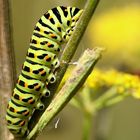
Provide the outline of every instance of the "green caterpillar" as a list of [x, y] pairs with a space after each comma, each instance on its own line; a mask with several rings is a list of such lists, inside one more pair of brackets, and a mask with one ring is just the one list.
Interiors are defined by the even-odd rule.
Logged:
[[46, 97], [50, 95], [50, 92], [47, 87], [48, 83], [54, 83], [56, 80], [54, 70], [59, 67], [59, 62], [58, 55], [61, 49], [61, 45], [69, 40], [70, 37], [80, 16], [81, 16], [83, 10], [81, 10], [75, 7], [69, 7], [59, 6], [48, 11], [40, 18], [35, 27], [30, 42], [30, 46], [27, 53], [26, 59], [23, 65], [21, 73], [19, 76], [17, 83], [15, 87], [11, 98], [7, 107], [7, 112], [6, 117], [8, 129], [12, 132], [15, 136], [20, 137], [26, 136], [28, 132], [28, 123], [35, 109], [43, 109], [44, 105], [40, 102], [41, 97], [45, 96]]

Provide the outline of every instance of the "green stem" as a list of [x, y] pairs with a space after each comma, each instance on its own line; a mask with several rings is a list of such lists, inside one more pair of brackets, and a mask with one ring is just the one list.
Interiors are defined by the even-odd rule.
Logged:
[[35, 139], [39, 133], [41, 133], [45, 126], [58, 114], [76, 93], [80, 88], [85, 81], [88, 76], [91, 72], [98, 59], [100, 58], [101, 53], [101, 49], [91, 50], [87, 49], [81, 58], [79, 59], [78, 64], [73, 71], [70, 78], [69, 78], [65, 84], [56, 96], [52, 101], [41, 117], [38, 123], [37, 124], [30, 133], [27, 137], [28, 140], [33, 139]]
[[119, 95], [110, 100], [109, 99], [106, 103], [106, 107], [111, 106], [122, 101], [127, 97], [129, 97], [129, 94], [122, 94], [124, 95]]
[[88, 113], [84, 112], [84, 116], [83, 120], [84, 118], [83, 123], [83, 131], [82, 135], [83, 133], [82, 140], [89, 140], [90, 138], [90, 133], [92, 125], [92, 119], [93, 115], [90, 113]]
[[[92, 16], [96, 8], [99, 1], [100, 0], [88, 0], [84, 9], [84, 11], [76, 27], [76, 28], [73, 33], [65, 48], [60, 60], [61, 64], [60, 62], [60, 68], [58, 70], [56, 78], [57, 79], [57, 83], [55, 83], [55, 88], [54, 85], [53, 86], [52, 84], [53, 88], [50, 88], [53, 92], [56, 91], [56, 90], [60, 83], [65, 73], [69, 63], [74, 55], [74, 54], [81, 39]], [[66, 63], [63, 63], [64, 62]]]
[[106, 106], [106, 102], [110, 99], [114, 97], [117, 93], [117, 91], [116, 87], [113, 87], [111, 88], [104, 93], [102, 94], [104, 95], [102, 95], [92, 103], [92, 105], [94, 109], [92, 110], [97, 111], [105, 107]]
[[[68, 66], [68, 64], [71, 60], [74, 54], [81, 39], [92, 16], [96, 8], [98, 3], [99, 3], [99, 0], [88, 0], [84, 9], [84, 11], [75, 29], [73, 34], [72, 34], [71, 38], [67, 44], [65, 48], [62, 56], [60, 62], [60, 67], [57, 71], [56, 81], [55, 83], [50, 85], [49, 88], [51, 94], [47, 101], [44, 98], [43, 102], [46, 108], [47, 108], [50, 103], [51, 102], [54, 95], [64, 75]], [[40, 117], [43, 113], [43, 111], [39, 111], [37, 109], [34, 113], [30, 122], [31, 130], [38, 121]], [[62, 63], [62, 62], [66, 62], [67, 63]]]
[[106, 91], [108, 92], [106, 92], [100, 97], [92, 103], [94, 105], [92, 105], [94, 109], [95, 112], [103, 108], [111, 106], [117, 103], [118, 103], [123, 100], [131, 94], [127, 93], [127, 92], [122, 94], [118, 93], [117, 87], [112, 87], [108, 90]]

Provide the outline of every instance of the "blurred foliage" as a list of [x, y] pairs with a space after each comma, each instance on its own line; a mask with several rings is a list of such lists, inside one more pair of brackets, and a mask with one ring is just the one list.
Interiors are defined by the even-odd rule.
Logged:
[[[133, 74], [126, 73], [119, 71], [113, 69], [107, 70], [94, 69], [94, 70], [89, 76], [85, 83], [79, 92], [81, 92], [77, 95], [80, 96], [81, 96], [83, 100], [82, 103], [83, 105], [85, 102], [85, 98], [86, 98], [82, 93], [86, 91], [88, 92], [86, 94], [90, 93], [88, 101], [89, 100], [93, 100], [93, 101], [97, 99], [108, 91], [113, 88], [116, 93], [112, 96], [110, 91], [109, 100], [111, 96], [116, 98], [116, 96], [120, 98], [122, 95], [122, 99], [125, 96], [131, 96], [135, 98], [136, 99], [140, 99], [140, 77], [136, 75], [131, 75]], [[61, 88], [62, 86], [69, 77], [69, 76], [71, 72], [71, 68], [69, 68], [64, 77], [60, 86]], [[80, 99], [78, 96], [78, 100], [80, 100]], [[77, 106], [78, 104], [76, 103], [75, 105]], [[98, 96], [95, 96], [96, 95]], [[83, 96], [85, 97], [82, 97]]]
[[[83, 134], [83, 140], [88, 140], [90, 136], [91, 124], [93, 116], [95, 116], [99, 111], [116, 104], [126, 99], [126, 97], [132, 97], [135, 99], [140, 99], [140, 77], [136, 75], [132, 75], [128, 73], [121, 72], [116, 70], [109, 70], [105, 71], [105, 70], [94, 69], [94, 70], [90, 75], [85, 83], [75, 98], [72, 99], [71, 104], [72, 105], [81, 111], [83, 115], [83, 123], [82, 121], [83, 127], [83, 131], [82, 136]], [[71, 68], [69, 68], [66, 74], [63, 79], [61, 86], [67, 81], [71, 72]]]
[[120, 72], [116, 70], [110, 70], [104, 71], [106, 70], [102, 71], [104, 70], [95, 69], [91, 74], [87, 80], [85, 84], [85, 86], [86, 86], [95, 90], [97, 90], [103, 87], [108, 87], [108, 88], [113, 86], [117, 88], [118, 95], [119, 94], [123, 94], [127, 92], [129, 92], [130, 95], [137, 99], [140, 99], [140, 80], [139, 76], [133, 75], [126, 73]]
[[140, 5], [139, 5], [134, 4], [123, 7], [116, 7], [108, 10], [103, 13], [102, 13], [95, 19], [91, 22], [88, 32], [89, 37], [92, 45], [91, 44], [92, 47], [97, 46], [103, 46], [107, 48], [105, 55], [103, 57], [101, 65], [104, 65], [101, 67], [106, 67], [106, 66], [119, 68], [119, 69], [127, 71], [132, 70], [139, 70], [140, 64], [139, 65], [140, 47], [140, 40], [139, 42], [140, 34]]

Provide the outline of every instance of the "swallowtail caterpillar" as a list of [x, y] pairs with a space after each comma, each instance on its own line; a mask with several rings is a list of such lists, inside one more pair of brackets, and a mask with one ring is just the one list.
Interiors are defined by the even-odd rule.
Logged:
[[75, 7], [69, 7], [59, 6], [47, 11], [39, 20], [35, 26], [30, 42], [29, 48], [27, 52], [26, 59], [23, 65], [21, 73], [19, 76], [11, 98], [8, 104], [6, 117], [8, 129], [12, 132], [15, 136], [20, 137], [27, 135], [28, 131], [28, 123], [35, 109], [43, 109], [44, 105], [40, 102], [41, 97], [46, 96], [46, 97], [50, 95], [50, 91], [47, 88], [48, 83], [54, 83], [56, 80], [54, 73], [54, 70], [59, 67], [59, 62], [58, 55], [61, 49], [62, 43], [67, 42], [72, 34], [76, 24], [83, 11]]

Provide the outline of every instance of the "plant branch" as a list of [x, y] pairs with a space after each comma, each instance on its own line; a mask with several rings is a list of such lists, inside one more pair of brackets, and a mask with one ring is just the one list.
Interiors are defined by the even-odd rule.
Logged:
[[91, 106], [93, 107], [94, 112], [96, 112], [106, 107], [107, 107], [111, 106], [120, 102], [130, 95], [128, 91], [127, 93], [127, 91], [123, 94], [118, 93], [118, 88], [114, 86], [112, 87], [106, 91], [106, 92], [93, 102]]
[[[65, 73], [68, 66], [68, 64], [71, 60], [74, 54], [81, 39], [92, 16], [96, 8], [98, 3], [99, 3], [99, 0], [88, 0], [84, 9], [84, 11], [77, 25], [71, 38], [67, 44], [65, 48], [61, 58], [60, 61], [60, 66], [58, 70], [57, 71], [56, 81], [55, 83], [50, 85], [49, 88], [51, 94], [47, 101], [45, 100], [47, 99], [43, 99], [43, 103], [44, 103], [46, 108], [50, 103], [60, 83]], [[44, 111], [40, 111], [36, 110], [33, 115], [32, 120], [31, 118], [30, 124], [31, 128], [30, 128], [31, 130], [38, 121], [43, 112]], [[64, 62], [66, 63], [63, 63]]]
[[93, 118], [92, 114], [87, 112], [83, 112], [83, 129], [82, 127], [83, 131], [82, 136], [82, 140], [89, 140], [90, 138], [90, 133], [92, 125], [92, 118]]
[[27, 140], [34, 139], [36, 138], [39, 133], [41, 133], [45, 126], [61, 111], [67, 104], [70, 100], [76, 93], [78, 90], [82, 85], [85, 81], [88, 76], [91, 72], [94, 66], [98, 60], [100, 58], [102, 49], [96, 48], [98, 49], [91, 50], [87, 49], [79, 60], [78, 63], [78, 64], [73, 71], [70, 78], [69, 78], [65, 84], [56, 96], [52, 101], [41, 117], [38, 123], [37, 124], [30, 133], [27, 137]]
[[11, 32], [12, 34], [11, 28], [10, 11], [10, 7], [9, 0], [1, 0], [0, 3], [1, 6], [0, 11], [0, 105], [1, 103], [0, 110], [0, 139], [3, 140], [8, 140], [12, 139], [12, 135], [9, 132], [6, 125], [5, 118], [7, 103], [13, 87], [14, 87], [16, 76], [16, 70], [15, 63], [14, 50], [12, 37]]

